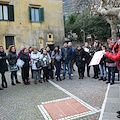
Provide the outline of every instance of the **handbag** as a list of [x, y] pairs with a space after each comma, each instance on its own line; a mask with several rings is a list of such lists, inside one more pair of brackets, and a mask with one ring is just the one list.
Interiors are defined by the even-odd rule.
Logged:
[[39, 68], [44, 66], [45, 65], [43, 60], [38, 60], [36, 63], [36, 67]]
[[19, 59], [18, 58], [16, 65], [21, 68], [22, 68], [25, 62], [23, 60]]
[[41, 61], [41, 66], [42, 68], [45, 64], [43, 60], [39, 60]]
[[19, 70], [17, 65], [16, 64], [14, 65], [9, 65], [9, 68], [11, 72], [14, 71], [18, 71]]

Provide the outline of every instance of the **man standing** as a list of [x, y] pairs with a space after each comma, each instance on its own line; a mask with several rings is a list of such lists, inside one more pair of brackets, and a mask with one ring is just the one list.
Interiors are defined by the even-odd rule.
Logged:
[[70, 68], [71, 66], [71, 77], [73, 77], [73, 68], [75, 60], [75, 49], [72, 45], [72, 42], [68, 42], [68, 46], [72, 49], [72, 53], [71, 64]]
[[63, 47], [61, 49], [61, 53], [63, 65], [63, 81], [65, 79], [66, 69], [66, 65], [68, 69], [69, 79], [71, 79], [72, 81], [71, 75], [71, 71], [70, 67], [72, 58], [72, 50], [68, 45], [66, 41], [63, 43]]
[[[89, 71], [90, 73], [90, 68], [89, 64], [91, 60], [92, 57], [90, 55], [90, 50], [89, 43], [87, 42], [85, 42], [85, 46], [83, 46], [84, 52], [85, 50], [86, 55], [85, 58], [86, 56], [86, 61], [85, 61], [87, 65], [87, 76], [90, 77]], [[85, 64], [84, 66], [84, 72], [85, 70]]]

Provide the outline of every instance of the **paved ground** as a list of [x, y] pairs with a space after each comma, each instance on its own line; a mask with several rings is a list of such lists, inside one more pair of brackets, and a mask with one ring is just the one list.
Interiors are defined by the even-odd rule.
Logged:
[[[6, 73], [8, 84], [9, 84], [7, 89], [5, 89], [2, 91], [0, 91], [0, 120], [43, 120], [45, 119], [40, 111], [37, 106], [42, 104], [42, 102], [46, 102], [48, 101], [60, 99], [70, 97], [72, 97], [68, 94], [67, 94], [50, 83], [41, 83], [43, 84], [37, 83], [39, 84], [35, 85], [32, 78], [31, 81], [31, 85], [27, 86], [26, 86], [22, 84], [14, 86], [11, 86], [10, 83], [10, 72]], [[77, 72], [74, 72], [74, 75], [73, 80], [69, 80], [67, 76], [66, 80], [60, 82], [60, 81], [53, 80], [53, 82], [73, 95], [82, 100], [94, 108], [98, 110], [100, 110], [104, 99], [107, 88], [107, 84], [106, 86], [105, 82], [92, 79], [93, 74], [92, 73], [92, 67], [91, 69], [91, 76], [90, 78], [86, 77], [83, 79], [78, 80], [78, 76]], [[100, 113], [99, 112], [94, 114], [86, 116], [76, 119], [74, 120], [98, 120], [100, 115]], [[19, 79], [21, 82], [21, 78], [19, 75]]]
[[115, 112], [120, 111], [120, 82], [116, 82], [117, 84], [110, 86], [109, 89], [107, 97], [104, 111], [102, 120], [120, 120], [120, 119], [119, 119], [115, 116], [119, 115]]

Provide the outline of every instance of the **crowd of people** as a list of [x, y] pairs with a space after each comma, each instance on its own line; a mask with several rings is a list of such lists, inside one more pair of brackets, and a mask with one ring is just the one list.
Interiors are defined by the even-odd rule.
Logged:
[[[110, 44], [108, 45], [109, 47], [108, 48], [104, 45], [98, 41], [97, 40], [93, 42], [92, 42], [90, 46], [88, 42], [87, 43], [86, 41], [84, 46], [79, 45], [78, 44], [76, 48], [72, 46], [72, 42], [64, 42], [62, 47], [60, 49], [60, 46], [55, 46], [53, 51], [52, 52], [48, 46], [45, 49], [43, 48], [39, 50], [37, 47], [33, 46], [34, 47], [29, 47], [28, 49], [23, 46], [21, 46], [21, 50], [20, 50], [17, 55], [16, 50], [16, 49], [14, 45], [10, 45], [8, 49], [8, 54], [7, 56], [5, 52], [3, 46], [0, 46], [0, 71], [2, 78], [2, 88], [0, 88], [0, 90], [3, 90], [3, 88], [7, 88], [7, 81], [5, 76], [5, 72], [9, 69], [11, 73], [11, 85], [21, 84], [21, 83], [18, 79], [17, 75], [17, 71], [21, 69], [21, 74], [22, 80], [25, 85], [29, 85], [30, 83], [30, 77], [34, 79], [34, 83], [37, 84], [37, 82], [48, 82], [48, 79], [54, 79], [54, 75], [57, 81], [61, 81], [66, 79], [66, 72], [68, 72], [69, 78], [71, 80], [73, 79], [73, 75], [74, 65], [75, 63], [78, 69], [78, 73], [79, 79], [83, 79], [84, 77], [85, 70], [85, 66], [87, 66], [87, 77], [90, 77], [90, 68], [89, 64], [95, 52], [102, 50], [107, 51], [110, 53], [113, 53], [113, 50]], [[102, 81], [107, 81], [106, 84], [110, 83], [111, 85], [114, 84], [115, 76], [116, 65], [115, 61], [114, 61], [108, 57], [106, 57], [106, 53], [102, 58], [99, 64], [100, 65], [93, 65], [94, 76], [92, 77], [95, 79], [104, 80]], [[22, 67], [18, 67], [17, 64], [18, 59], [22, 60], [24, 63]], [[31, 70], [31, 77], [29, 74]], [[54, 69], [55, 71], [55, 76], [54, 73]], [[107, 69], [108, 71], [108, 76], [107, 73]], [[100, 72], [100, 77], [99, 75]]]

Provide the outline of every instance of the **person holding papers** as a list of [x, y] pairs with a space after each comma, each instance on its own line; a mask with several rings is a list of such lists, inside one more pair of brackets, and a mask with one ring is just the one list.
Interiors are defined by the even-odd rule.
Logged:
[[[101, 50], [99, 46], [99, 42], [97, 40], [94, 42], [94, 46], [90, 49], [91, 56], [93, 57], [94, 53]], [[99, 69], [99, 65], [93, 65], [94, 70], [94, 74], [93, 78], [96, 79], [100, 78], [98, 76]]]

